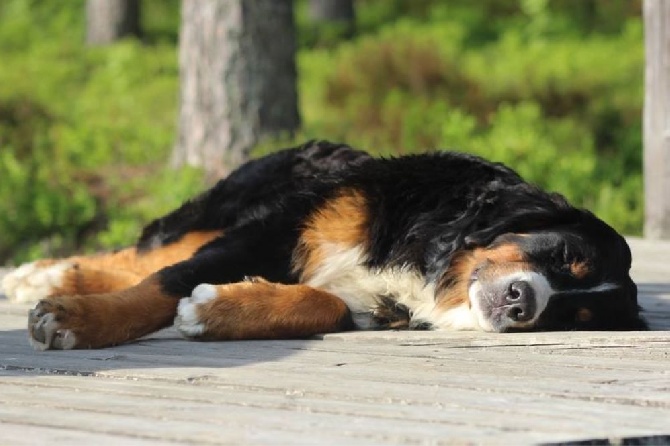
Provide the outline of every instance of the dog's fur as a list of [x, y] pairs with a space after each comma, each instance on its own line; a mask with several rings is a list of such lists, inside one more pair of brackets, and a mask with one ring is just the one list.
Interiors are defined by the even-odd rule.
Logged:
[[173, 323], [188, 338], [212, 340], [304, 337], [318, 333], [358, 329], [410, 328], [415, 329], [475, 330], [498, 332], [528, 330], [631, 330], [647, 328], [637, 306], [636, 287], [629, 275], [631, 253], [624, 239], [590, 212], [570, 206], [562, 196], [545, 192], [529, 184], [508, 168], [464, 153], [446, 152], [378, 160], [344, 145], [312, 141], [245, 164], [214, 187], [146, 227], [136, 246], [113, 254], [38, 262], [20, 267], [3, 281], [7, 293], [20, 301], [43, 297], [28, 318], [31, 342], [38, 349], [102, 347], [132, 340]]

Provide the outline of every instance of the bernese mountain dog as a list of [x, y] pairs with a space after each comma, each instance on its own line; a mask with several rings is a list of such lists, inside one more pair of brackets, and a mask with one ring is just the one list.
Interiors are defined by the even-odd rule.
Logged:
[[3, 280], [4, 291], [15, 301], [40, 300], [28, 316], [30, 342], [37, 349], [99, 348], [128, 342], [173, 324], [189, 340], [286, 339], [350, 330], [402, 329], [475, 330], [490, 332], [557, 330], [638, 330], [647, 328], [639, 313], [636, 286], [629, 276], [631, 252], [623, 236], [588, 211], [573, 207], [560, 195], [543, 191], [525, 181], [510, 168], [465, 153], [443, 152], [378, 159], [346, 146], [321, 141], [309, 143], [248, 162], [207, 191], [147, 226], [134, 247], [107, 254], [38, 261], [21, 266]]

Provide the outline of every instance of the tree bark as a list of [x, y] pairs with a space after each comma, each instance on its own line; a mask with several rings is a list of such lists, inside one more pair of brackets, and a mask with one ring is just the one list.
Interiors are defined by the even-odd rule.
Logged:
[[106, 45], [127, 36], [140, 36], [140, 4], [139, 0], [87, 0], [86, 7], [86, 23], [87, 29], [86, 42], [90, 45]]
[[645, 74], [644, 135], [644, 174], [645, 196], [645, 224], [644, 231], [645, 237], [656, 239], [670, 239], [670, 2], [666, 0], [644, 0], [645, 46], [646, 63]]
[[299, 125], [295, 57], [296, 45], [295, 41], [292, 2], [288, 0], [184, 0], [182, 4], [182, 20], [179, 51], [181, 86], [177, 142], [173, 154], [174, 165], [190, 165], [204, 167], [209, 174], [218, 175], [246, 160], [252, 147], [262, 138], [296, 130]]

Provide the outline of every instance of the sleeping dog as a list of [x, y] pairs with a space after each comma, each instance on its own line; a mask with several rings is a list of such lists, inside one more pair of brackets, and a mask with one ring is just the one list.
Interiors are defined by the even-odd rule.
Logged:
[[128, 342], [172, 324], [188, 339], [211, 340], [295, 338], [348, 330], [396, 329], [475, 330], [490, 332], [554, 330], [645, 330], [637, 302], [636, 287], [629, 275], [631, 253], [625, 240], [612, 228], [586, 210], [574, 208], [560, 195], [542, 191], [505, 166], [462, 153], [444, 152], [379, 159], [341, 144], [311, 142], [246, 163], [207, 191], [145, 227], [135, 246], [112, 253], [55, 260], [42, 260], [21, 266], [2, 281], [9, 298], [20, 301], [40, 300], [29, 315], [28, 325], [31, 344], [38, 349], [98, 348]]

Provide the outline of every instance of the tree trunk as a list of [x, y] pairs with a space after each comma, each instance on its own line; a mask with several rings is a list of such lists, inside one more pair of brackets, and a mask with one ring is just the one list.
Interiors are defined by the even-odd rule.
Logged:
[[670, 239], [670, 2], [666, 0], [645, 0], [644, 7], [646, 65], [645, 74], [644, 133], [644, 174], [645, 196], [645, 224], [644, 231], [645, 237], [657, 239]]
[[296, 130], [299, 125], [296, 84], [295, 43], [292, 2], [288, 0], [184, 0], [182, 4], [182, 18], [179, 54], [181, 84], [178, 136], [172, 160], [176, 166], [185, 164], [204, 167], [210, 175], [219, 175], [247, 159], [251, 148], [262, 138]]
[[106, 45], [127, 36], [140, 36], [140, 5], [139, 0], [87, 0], [86, 7], [86, 17], [87, 33], [86, 40], [89, 45]]

